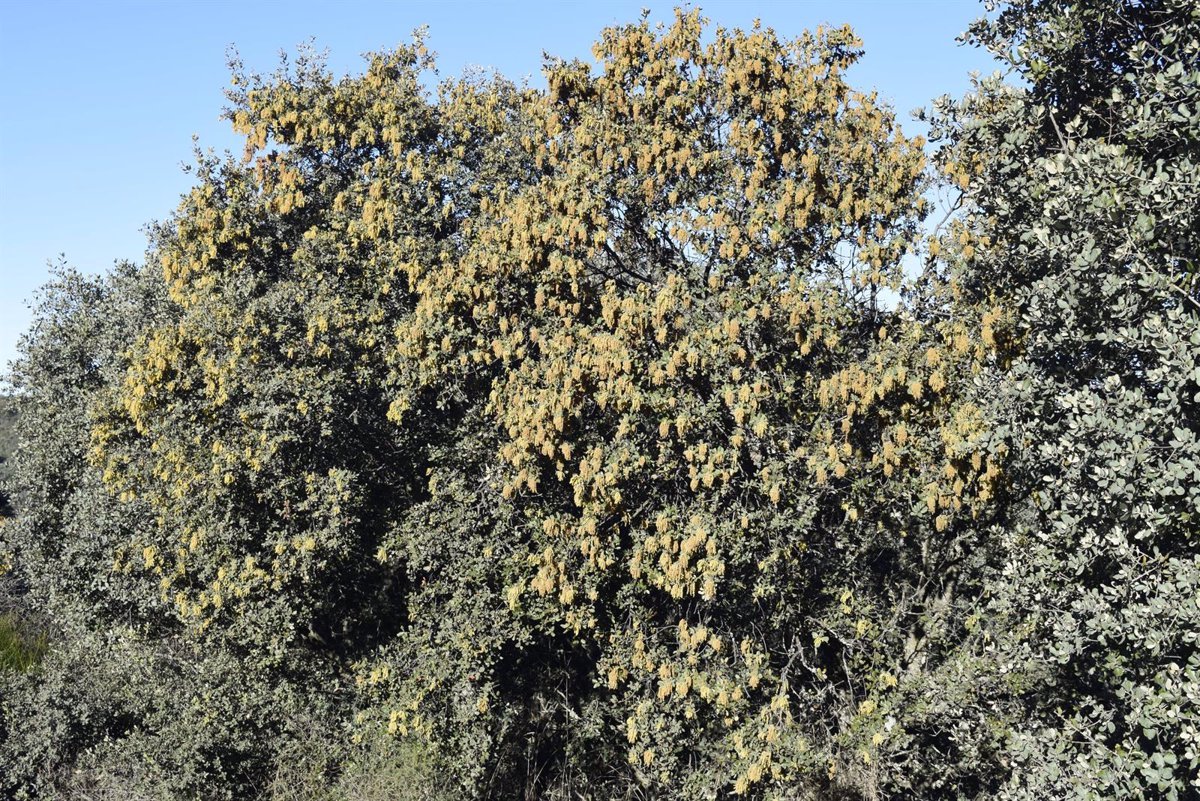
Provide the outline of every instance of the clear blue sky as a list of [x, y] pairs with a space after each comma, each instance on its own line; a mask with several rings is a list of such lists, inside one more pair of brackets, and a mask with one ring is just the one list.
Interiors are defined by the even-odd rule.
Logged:
[[[190, 183], [179, 165], [191, 161], [193, 133], [203, 147], [240, 150], [219, 116], [228, 82], [225, 48], [235, 44], [249, 70], [267, 72], [277, 66], [278, 54], [312, 38], [329, 53], [329, 64], [336, 73], [359, 72], [362, 52], [387, 48], [407, 40], [413, 28], [427, 23], [441, 76], [458, 75], [467, 65], [479, 65], [539, 84], [542, 53], [590, 59], [590, 45], [605, 25], [637, 21], [642, 7], [650, 7], [653, 19], [671, 19], [672, 4], [648, 0], [529, 2], [314, 2], [275, 0], [182, 2], [7, 0], [0, 8], [0, 308], [0, 374], [16, 353], [16, 342], [30, 322], [29, 301], [48, 275], [47, 262], [61, 254], [78, 269], [101, 273], [118, 260], [143, 258], [145, 223], [168, 216]], [[851, 24], [865, 43], [866, 55], [850, 76], [858, 88], [876, 88], [907, 121], [909, 111], [944, 93], [958, 95], [967, 89], [969, 72], [995, 69], [985, 53], [955, 44], [955, 39], [983, 9], [975, 0], [753, 0], [717, 2], [696, 2], [714, 23], [747, 28], [756, 16], [786, 37], [822, 23]], [[915, 121], [905, 127], [919, 133]]]

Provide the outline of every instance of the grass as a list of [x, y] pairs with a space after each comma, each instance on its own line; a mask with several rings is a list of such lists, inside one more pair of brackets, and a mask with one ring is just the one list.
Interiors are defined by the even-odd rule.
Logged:
[[22, 630], [19, 619], [13, 614], [0, 615], [0, 670], [26, 671], [38, 664], [46, 652], [48, 645], [45, 635], [32, 636]]

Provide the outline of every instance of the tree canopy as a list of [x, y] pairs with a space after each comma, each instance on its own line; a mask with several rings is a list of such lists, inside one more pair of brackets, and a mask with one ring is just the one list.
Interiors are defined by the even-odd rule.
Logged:
[[[594, 65], [548, 58], [545, 91], [476, 73], [424, 88], [433, 60], [422, 39], [368, 57], [363, 75], [337, 78], [310, 52], [264, 77], [234, 62], [227, 120], [245, 140], [244, 154], [198, 154], [195, 186], [153, 234], [146, 260], [92, 279], [64, 269], [47, 291], [12, 378], [20, 407], [13, 518], [0, 527], [0, 558], [55, 627], [41, 662], [0, 675], [0, 787], [22, 798], [93, 797], [113, 792], [204, 798], [1186, 798], [1200, 786], [1197, 511], [1200, 507], [1200, 283], [1196, 279], [1200, 145], [1200, 12], [1182, 0], [1131, 3], [1015, 1], [976, 23], [968, 36], [1006, 61], [1019, 84], [995, 75], [929, 112], [934, 145], [906, 136], [888, 105], [845, 79], [862, 46], [846, 27], [784, 39], [769, 28], [712, 29], [696, 10], [602, 31]], [[926, 209], [931, 186], [954, 193], [952, 214], [935, 228]]]

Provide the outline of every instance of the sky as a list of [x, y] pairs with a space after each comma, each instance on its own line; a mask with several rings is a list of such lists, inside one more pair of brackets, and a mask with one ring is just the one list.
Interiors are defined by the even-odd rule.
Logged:
[[[229, 79], [227, 50], [235, 46], [247, 70], [268, 73], [279, 64], [279, 53], [311, 40], [326, 52], [334, 74], [361, 73], [362, 55], [407, 41], [417, 26], [428, 25], [428, 46], [438, 54], [439, 77], [457, 76], [467, 67], [485, 67], [540, 87], [542, 54], [592, 61], [590, 46], [604, 26], [637, 21], [646, 6], [653, 20], [670, 20], [674, 4], [642, 0], [533, 2], [465, 0], [318, 3], [305, 0], [88, 0], [84, 2], [5, 0], [0, 3], [0, 375], [17, 353], [18, 338], [29, 327], [35, 291], [50, 278], [49, 263], [60, 259], [83, 272], [102, 273], [118, 261], [144, 259], [146, 223], [168, 217], [193, 180], [182, 168], [193, 160], [193, 135], [202, 147], [240, 152], [240, 145], [220, 116]], [[908, 113], [943, 94], [960, 95], [968, 89], [971, 71], [990, 72], [997, 67], [983, 51], [956, 43], [956, 38], [984, 9], [974, 0], [711, 0], [694, 3], [716, 25], [748, 28], [756, 17], [786, 38], [821, 24], [850, 24], [864, 42], [865, 56], [848, 75], [854, 87], [875, 90], [892, 104], [910, 135], [924, 130]]]

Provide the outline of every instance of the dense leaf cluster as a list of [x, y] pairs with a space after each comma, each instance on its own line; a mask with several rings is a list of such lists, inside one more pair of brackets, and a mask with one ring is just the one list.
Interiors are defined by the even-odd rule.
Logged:
[[[1019, 88], [991, 77], [933, 112], [934, 170], [885, 105], [845, 81], [860, 46], [848, 29], [822, 30], [786, 42], [769, 29], [709, 30], [697, 12], [605, 30], [594, 49], [598, 65], [549, 60], [544, 92], [478, 74], [423, 88], [432, 60], [421, 41], [370, 57], [363, 76], [335, 79], [311, 53], [265, 78], [235, 68], [227, 117], [247, 143], [241, 157], [200, 155], [194, 188], [153, 236], [147, 261], [92, 280], [65, 270], [48, 289], [13, 376], [20, 405], [15, 517], [0, 528], [0, 556], [56, 630], [42, 662], [0, 672], [0, 788], [19, 797], [387, 798], [1183, 798], [1200, 788], [1200, 553], [1200, 294], [1196, 274], [1200, 156], [1200, 15], [1186, 2], [1068, 3], [1019, 0], [971, 29], [1025, 81]], [[924, 195], [932, 180], [959, 197], [949, 222], [926, 234]]]
[[1197, 281], [1200, 231], [1200, 11], [1190, 2], [1014, 3], [971, 33], [1008, 62], [1030, 87], [1017, 92], [992, 79], [947, 114], [946, 164], [966, 173], [962, 241], [981, 243], [954, 279], [968, 298], [1004, 296], [1017, 317], [1011, 364], [991, 412], [995, 436], [1011, 442], [1015, 457], [1007, 472], [1017, 502], [1004, 509], [993, 538], [1003, 569], [988, 581], [989, 619], [1008, 689], [982, 692], [979, 703], [1014, 720], [1006, 745], [1012, 770], [1001, 797], [1186, 798], [1200, 790], [1200, 649], [1200, 550], [1200, 285]]
[[12, 512], [8, 500], [10, 491], [7, 487], [11, 480], [12, 459], [16, 449], [15, 421], [17, 412], [16, 402], [8, 397], [0, 396], [0, 516], [11, 516]]

